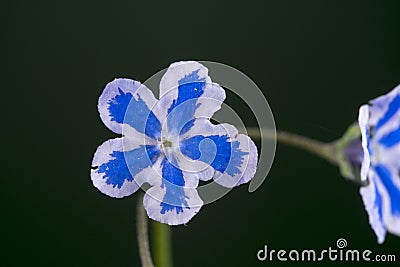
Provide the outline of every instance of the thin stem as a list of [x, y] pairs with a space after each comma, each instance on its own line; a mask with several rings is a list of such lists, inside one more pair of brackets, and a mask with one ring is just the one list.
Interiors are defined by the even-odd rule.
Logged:
[[172, 267], [172, 257], [171, 234], [171, 227], [165, 224], [160, 223], [154, 220], [153, 225], [153, 242], [155, 257], [155, 262], [157, 267]]
[[295, 134], [283, 131], [275, 131], [264, 129], [261, 130], [257, 128], [249, 127], [251, 128], [247, 128], [247, 134], [252, 137], [257, 138], [263, 138], [271, 140], [276, 138], [278, 142], [281, 142], [295, 147], [300, 148], [312, 153], [325, 159], [335, 165], [339, 164], [338, 163], [336, 158], [335, 149], [336, 148], [334, 144], [321, 142], [310, 138]]
[[137, 205], [137, 234], [139, 249], [139, 253], [142, 264], [142, 267], [154, 267], [149, 246], [148, 233], [148, 222], [147, 215], [144, 209], [143, 204], [143, 192], [139, 197]]

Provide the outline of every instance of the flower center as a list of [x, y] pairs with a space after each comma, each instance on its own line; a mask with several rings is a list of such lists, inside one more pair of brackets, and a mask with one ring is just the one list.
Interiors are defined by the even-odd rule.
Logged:
[[168, 148], [168, 147], [172, 147], [172, 142], [171, 141], [165, 140], [163, 143], [163, 147]]
[[162, 153], [170, 153], [174, 151], [174, 142], [169, 139], [163, 138], [159, 138], [158, 141], [159, 148], [164, 152]]

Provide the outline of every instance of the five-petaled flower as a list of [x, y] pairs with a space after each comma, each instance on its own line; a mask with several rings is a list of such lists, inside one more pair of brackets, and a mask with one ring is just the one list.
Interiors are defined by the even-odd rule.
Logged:
[[99, 146], [93, 158], [91, 176], [94, 185], [104, 194], [119, 198], [130, 195], [146, 182], [151, 186], [146, 192], [143, 203], [149, 217], [166, 224], [177, 225], [186, 223], [199, 211], [203, 203], [196, 189], [200, 181], [213, 180], [220, 185], [230, 188], [250, 181], [255, 173], [258, 159], [257, 148], [253, 142], [247, 135], [239, 134], [234, 126], [226, 124], [212, 124], [209, 119], [220, 107], [225, 98], [225, 89], [210, 80], [207, 68], [197, 62], [187, 61], [172, 64], [162, 78], [160, 84], [160, 96], [158, 101], [146, 86], [136, 81], [128, 79], [116, 79], [107, 85], [99, 99], [98, 108], [102, 120], [108, 128], [123, 137], [109, 140]]
[[361, 187], [360, 191], [364, 204], [369, 216], [369, 221], [377, 237], [378, 243], [383, 243], [387, 231], [400, 236], [400, 132], [400, 85], [387, 94], [370, 101], [368, 105], [364, 105], [360, 108], [359, 117], [359, 125], [361, 130], [363, 153], [361, 169], [361, 180], [368, 181], [368, 186]]

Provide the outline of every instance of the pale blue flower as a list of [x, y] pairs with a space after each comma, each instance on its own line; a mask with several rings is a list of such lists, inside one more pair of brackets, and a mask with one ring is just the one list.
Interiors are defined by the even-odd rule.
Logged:
[[377, 237], [378, 243], [383, 243], [387, 231], [400, 237], [400, 127], [400, 85], [387, 94], [370, 101], [368, 105], [364, 105], [360, 108], [359, 117], [359, 125], [361, 130], [362, 140], [363, 154], [361, 166], [361, 181], [368, 181], [368, 186], [361, 187], [360, 191], [364, 204], [369, 216], [370, 223]]
[[156, 99], [148, 88], [139, 82], [128, 79], [116, 79], [108, 84], [99, 99], [98, 107], [101, 118], [108, 128], [123, 137], [109, 140], [99, 146], [93, 158], [91, 176], [94, 185], [104, 194], [119, 198], [133, 194], [143, 183], [148, 183], [152, 187], [145, 193], [144, 206], [149, 217], [160, 222], [175, 225], [186, 223], [199, 211], [203, 203], [196, 189], [200, 181], [207, 181], [212, 179], [220, 185], [230, 188], [250, 181], [255, 173], [258, 159], [256, 146], [248, 136], [238, 133], [234, 126], [226, 124], [213, 125], [209, 120], [220, 107], [225, 98], [225, 89], [210, 80], [207, 68], [197, 62], [187, 61], [172, 64], [160, 81], [160, 100]]

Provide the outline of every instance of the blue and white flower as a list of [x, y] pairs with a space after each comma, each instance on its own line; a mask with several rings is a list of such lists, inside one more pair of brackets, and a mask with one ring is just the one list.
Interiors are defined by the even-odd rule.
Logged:
[[230, 188], [250, 181], [256, 170], [258, 157], [256, 146], [247, 135], [239, 134], [234, 126], [226, 124], [213, 125], [209, 120], [220, 107], [225, 98], [225, 89], [210, 80], [207, 68], [195, 61], [176, 62], [170, 66], [160, 82], [160, 95], [158, 101], [146, 86], [136, 81], [128, 79], [116, 79], [107, 85], [99, 99], [98, 106], [101, 119], [108, 128], [122, 137], [107, 141], [98, 147], [92, 162], [91, 178], [95, 187], [108, 196], [120, 198], [130, 195], [146, 182], [152, 187], [146, 192], [143, 202], [149, 218], [171, 225], [186, 224], [202, 207], [203, 203], [196, 189], [200, 181], [214, 180], [218, 184]]
[[369, 221], [377, 237], [378, 243], [383, 243], [387, 232], [400, 236], [400, 85], [387, 94], [370, 101], [368, 105], [364, 105], [360, 108], [359, 117], [359, 124], [361, 131], [363, 152], [363, 156], [361, 168], [361, 181], [368, 181], [368, 185], [360, 188], [360, 193], [369, 216]]

